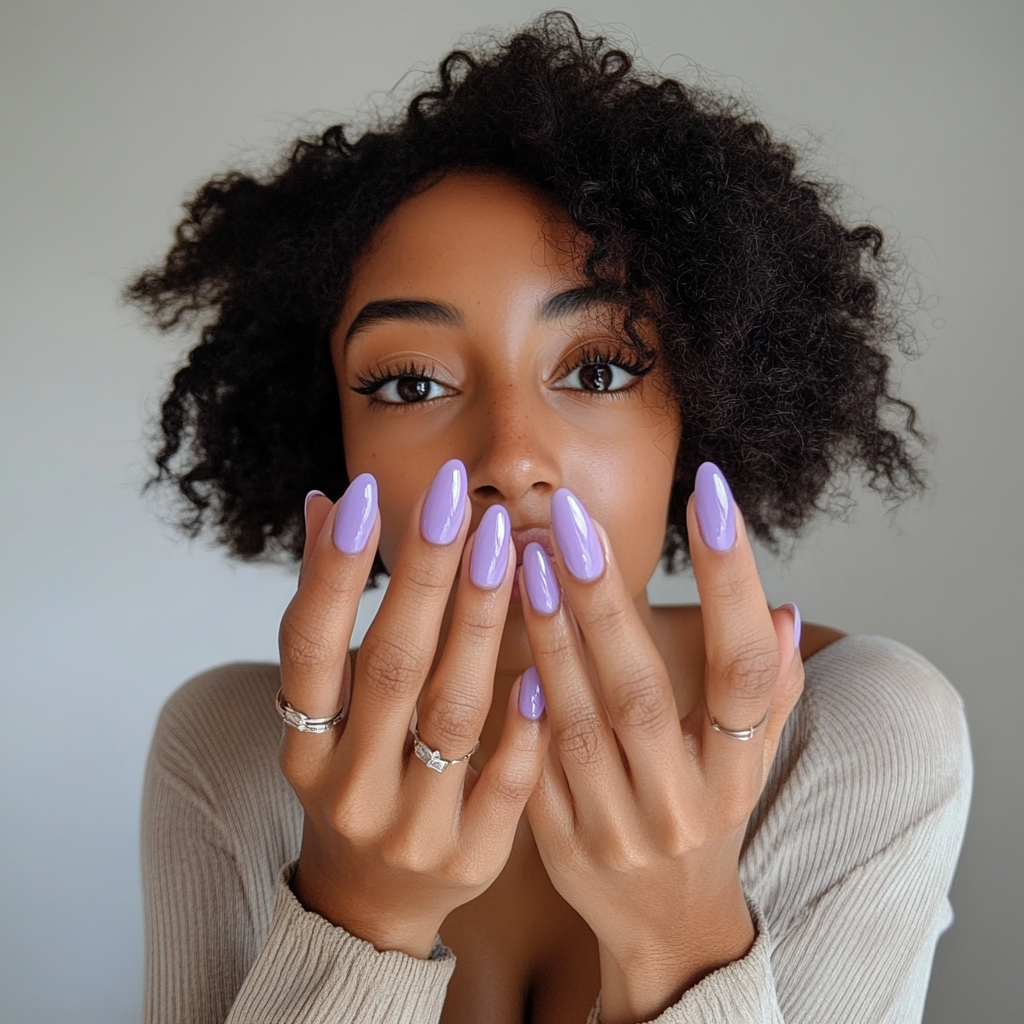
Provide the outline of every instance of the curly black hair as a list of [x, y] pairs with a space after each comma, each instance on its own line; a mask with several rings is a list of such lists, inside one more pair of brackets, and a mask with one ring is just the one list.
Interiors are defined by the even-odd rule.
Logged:
[[352, 266], [376, 230], [400, 202], [449, 169], [493, 169], [530, 182], [554, 200], [589, 241], [585, 271], [591, 282], [627, 293], [631, 316], [654, 317], [683, 422], [664, 553], [670, 570], [687, 562], [685, 507], [698, 465], [709, 459], [724, 468], [751, 531], [769, 546], [848, 498], [850, 473], [856, 469], [885, 499], [896, 502], [922, 488], [914, 408], [896, 396], [889, 353], [913, 343], [911, 321], [897, 302], [902, 264], [874, 226], [845, 227], [836, 211], [838, 188], [799, 174], [796, 155], [735, 99], [655, 74], [600, 36], [585, 36], [570, 15], [553, 11], [511, 36], [448, 54], [428, 88], [415, 95], [404, 112], [352, 138], [343, 124], [295, 143], [281, 164], [262, 176], [233, 171], [207, 181], [189, 202], [164, 265], [144, 271], [124, 291], [160, 329], [201, 327], [200, 340], [176, 374], [162, 407], [154, 483], [173, 484], [182, 500], [176, 521], [193, 536], [206, 525], [240, 558], [302, 555], [302, 497], [314, 486], [336, 498], [348, 485], [328, 337], [340, 312]]

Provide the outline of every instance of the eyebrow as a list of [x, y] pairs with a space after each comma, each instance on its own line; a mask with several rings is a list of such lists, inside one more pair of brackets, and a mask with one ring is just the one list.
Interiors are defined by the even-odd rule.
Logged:
[[[463, 315], [457, 308], [438, 302], [426, 300], [389, 299], [370, 302], [363, 307], [353, 320], [345, 335], [345, 345], [358, 333], [377, 323], [386, 322], [404, 322], [451, 328], [461, 327], [464, 323]], [[623, 298], [606, 287], [588, 285], [571, 289], [547, 298], [540, 306], [538, 318], [545, 321], [557, 321], [588, 310], [598, 305], [621, 304]]]
[[376, 323], [389, 321], [408, 322], [436, 326], [456, 328], [463, 324], [463, 317], [457, 309], [438, 302], [419, 300], [388, 299], [370, 302], [361, 309], [346, 332], [345, 343], [349, 342], [354, 335]]
[[605, 286], [587, 285], [565, 291], [550, 297], [541, 304], [539, 318], [546, 321], [552, 321], [566, 318], [602, 305], [624, 305], [623, 295]]

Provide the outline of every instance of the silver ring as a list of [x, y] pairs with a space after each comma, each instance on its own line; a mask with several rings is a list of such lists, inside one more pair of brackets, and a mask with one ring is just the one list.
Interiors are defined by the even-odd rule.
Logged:
[[299, 711], [283, 698], [283, 691], [279, 688], [276, 698], [276, 707], [284, 723], [300, 732], [319, 734], [325, 733], [340, 723], [346, 715], [347, 707], [340, 709], [334, 716], [323, 718], [312, 718]]
[[479, 739], [471, 751], [462, 757], [455, 759], [448, 759], [442, 758], [438, 750], [431, 750], [421, 739], [416, 728], [412, 728], [415, 755], [429, 768], [439, 773], [443, 772], [447, 767], [467, 761], [478, 750], [480, 743]]
[[730, 730], [720, 726], [708, 709], [708, 716], [712, 729], [721, 734], [738, 740], [745, 741], [752, 739], [757, 732], [764, 727], [769, 719], [771, 711], [771, 707], [769, 707], [764, 716], [756, 725], [742, 730]]

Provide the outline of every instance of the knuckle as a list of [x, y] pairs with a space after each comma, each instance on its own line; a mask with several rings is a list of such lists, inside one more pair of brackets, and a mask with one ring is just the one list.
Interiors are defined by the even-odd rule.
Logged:
[[332, 658], [334, 651], [334, 646], [326, 636], [289, 610], [282, 619], [279, 631], [279, 648], [282, 662], [298, 669], [322, 666]]
[[603, 722], [594, 710], [590, 709], [569, 716], [569, 721], [554, 731], [554, 739], [561, 756], [581, 767], [593, 766], [602, 759], [604, 732]]
[[613, 716], [615, 722], [636, 733], [659, 733], [667, 723], [676, 719], [670, 706], [659, 675], [655, 672], [645, 669], [622, 684], [617, 690]]
[[493, 794], [498, 801], [512, 807], [519, 807], [525, 804], [533, 791], [535, 783], [531, 775], [526, 772], [514, 770], [500, 774], [493, 782], [491, 788]]
[[371, 815], [367, 813], [365, 802], [353, 786], [344, 786], [330, 796], [326, 803], [326, 817], [331, 827], [336, 833], [345, 837], [354, 842], [366, 841], [376, 832]]
[[385, 700], [404, 696], [421, 685], [426, 675], [425, 661], [420, 652], [399, 638], [384, 634], [367, 638], [360, 651], [357, 665], [359, 684]]
[[462, 888], [474, 890], [486, 887], [494, 879], [494, 871], [480, 859], [473, 859], [451, 871], [452, 880]]
[[716, 575], [713, 579], [702, 581], [702, 587], [703, 601], [714, 602], [727, 606], [744, 603], [748, 591], [749, 581], [743, 573], [726, 572]]
[[761, 640], [755, 640], [735, 650], [724, 667], [722, 674], [733, 696], [741, 702], [759, 705], [763, 702], [766, 690], [770, 690], [778, 675], [780, 664], [780, 656], [776, 646]]
[[689, 822], [681, 820], [677, 815], [662, 824], [658, 837], [659, 846], [671, 860], [677, 860], [684, 857], [700, 844], [702, 837]]
[[504, 623], [493, 619], [488, 620], [481, 616], [471, 615], [465, 615], [457, 621], [457, 629], [464, 638], [479, 643], [488, 643], [494, 641], [500, 634], [504, 627]]
[[646, 849], [640, 844], [631, 841], [624, 835], [606, 838], [601, 845], [599, 856], [603, 864], [617, 875], [629, 877], [641, 875], [650, 865], [650, 858]]
[[751, 794], [737, 791], [724, 797], [720, 805], [720, 818], [724, 833], [728, 834], [746, 826], [751, 814], [757, 798], [757, 793]]
[[594, 602], [592, 606], [587, 609], [586, 624], [591, 630], [613, 636], [620, 635], [626, 630], [630, 617], [629, 612], [620, 602], [609, 599], [602, 599]]
[[327, 572], [307, 573], [302, 581], [318, 603], [333, 607], [339, 607], [350, 601], [357, 601], [361, 590], [357, 587], [353, 588], [353, 581], [347, 572], [334, 570]]
[[426, 557], [408, 561], [402, 567], [400, 579], [416, 596], [426, 601], [446, 600], [451, 589], [453, 576], [451, 568], [442, 559], [435, 557]]
[[448, 742], [471, 742], [475, 740], [480, 729], [482, 708], [471, 698], [455, 693], [439, 693], [429, 699], [423, 713], [420, 729], [422, 735], [424, 731], [429, 732], [430, 742], [442, 744]]
[[407, 828], [399, 828], [388, 835], [380, 845], [379, 854], [381, 860], [389, 869], [422, 876], [434, 873], [438, 865], [437, 854], [433, 851], [432, 844], [423, 841], [421, 836], [417, 835], [414, 830]]
[[539, 635], [530, 637], [530, 647], [533, 653], [535, 664], [549, 663], [560, 664], [564, 663], [571, 658], [575, 651], [574, 639], [566, 631], [559, 630], [551, 632], [540, 630]]

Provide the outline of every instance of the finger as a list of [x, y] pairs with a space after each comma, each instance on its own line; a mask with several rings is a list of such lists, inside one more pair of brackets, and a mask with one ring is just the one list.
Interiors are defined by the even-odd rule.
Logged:
[[787, 603], [772, 611], [772, 619], [780, 645], [781, 663], [779, 678], [774, 691], [770, 718], [765, 732], [763, 774], [766, 778], [778, 747], [784, 726], [803, 690], [804, 680], [804, 668], [799, 646], [801, 627], [800, 611], [794, 603]]
[[694, 494], [688, 504], [687, 519], [691, 557], [701, 602], [706, 652], [705, 700], [709, 717], [703, 732], [706, 763], [717, 762], [717, 770], [734, 775], [737, 782], [760, 777], [764, 732], [761, 728], [750, 741], [743, 742], [711, 728], [711, 717], [724, 729], [739, 731], [759, 724], [770, 706], [781, 663], [779, 643], [761, 584], [745, 527], [723, 473], [711, 463], [704, 463], [698, 471]]
[[315, 547], [316, 542], [333, 507], [333, 503], [320, 490], [311, 490], [307, 495], [304, 502], [304, 511], [305, 531], [303, 555], [299, 575], [299, 582]]
[[507, 858], [522, 814], [538, 782], [549, 746], [550, 730], [542, 708], [524, 692], [522, 676], [511, 688], [502, 734], [495, 752], [489, 758], [466, 801], [463, 813], [461, 832], [463, 837], [480, 851], [480, 855], [494, 862], [502, 855]]
[[359, 649], [346, 737], [355, 752], [387, 750], [396, 754], [398, 767], [415, 704], [432, 665], [441, 624], [465, 542], [469, 521], [465, 467], [456, 459], [443, 464], [428, 490], [414, 508], [398, 550], [387, 593]]
[[[553, 537], [559, 582], [581, 631], [592, 662], [608, 718], [624, 754], [634, 791], [649, 792], [654, 785], [679, 778], [686, 762], [675, 697], [666, 666], [625, 585], [605, 531], [591, 519], [579, 499], [564, 489], [556, 492], [552, 502]], [[587, 565], [589, 578], [579, 579], [574, 570]], [[590, 546], [595, 556], [587, 563], [581, 552]]]
[[[614, 735], [601, 699], [594, 687], [580, 644], [574, 619], [564, 599], [551, 614], [538, 613], [533, 603], [537, 598], [532, 570], [524, 567], [520, 591], [528, 595], [523, 604], [523, 613], [532, 653], [544, 689], [552, 738], [552, 748], [557, 753], [579, 813], [595, 820], [605, 820], [610, 802], [628, 797], [629, 787]], [[543, 566], [543, 572], [551, 578], [555, 575], [541, 545], [530, 544], [524, 552], [524, 566]]]
[[[457, 760], [474, 750], [491, 705], [494, 675], [515, 571], [514, 550], [511, 543], [511, 523], [507, 511], [500, 505], [487, 508], [474, 535], [469, 539], [462, 562], [460, 579], [443, 653], [419, 706], [416, 729], [422, 742], [445, 760]], [[437, 773], [415, 756], [409, 762], [406, 776], [411, 801], [425, 807], [440, 793], [459, 791], [468, 761], [446, 767], [443, 782], [437, 779]]]
[[[279, 634], [283, 696], [295, 709], [312, 718], [331, 717], [340, 709], [348, 664], [348, 646], [362, 593], [373, 562], [379, 531], [376, 482], [370, 474], [363, 474], [355, 479], [335, 507], [322, 497], [310, 502], [310, 510], [322, 524], [318, 531], [311, 515], [305, 569], [298, 589], [283, 616]], [[334, 742], [332, 736], [300, 733], [293, 728], [286, 729], [286, 744], [304, 744], [307, 749], [320, 749]]]
[[541, 855], [546, 858], [546, 851], [568, 848], [574, 841], [576, 830], [576, 810], [571, 790], [555, 746], [549, 743], [542, 765], [539, 777], [527, 805], [526, 811]]

